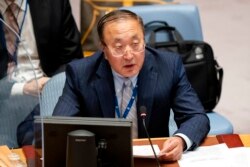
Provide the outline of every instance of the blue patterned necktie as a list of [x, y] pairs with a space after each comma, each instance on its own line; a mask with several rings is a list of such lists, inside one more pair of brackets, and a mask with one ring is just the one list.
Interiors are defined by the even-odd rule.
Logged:
[[[131, 80], [130, 81], [129, 79], [124, 81], [122, 91], [122, 99], [121, 108], [121, 112], [123, 112], [126, 110], [126, 106], [127, 108], [129, 102], [132, 97], [132, 92], [133, 86]], [[136, 104], [136, 100], [134, 100], [133, 104], [129, 110], [130, 110], [126, 118], [127, 119], [131, 120], [133, 122], [132, 131], [132, 136], [133, 138], [137, 138], [138, 136], [138, 130], [137, 119]], [[123, 113], [120, 114], [123, 115]]]

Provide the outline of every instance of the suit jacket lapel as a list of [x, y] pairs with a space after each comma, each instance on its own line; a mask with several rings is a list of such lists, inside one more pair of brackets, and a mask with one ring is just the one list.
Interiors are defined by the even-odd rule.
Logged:
[[98, 67], [96, 75], [97, 75], [97, 79], [94, 84], [100, 103], [104, 118], [105, 117], [115, 117], [115, 91], [114, 87], [113, 76], [110, 68], [107, 61], [103, 58], [103, 59], [101, 62], [99, 67]]
[[[148, 55], [146, 52], [146, 54], [143, 67], [142, 68], [138, 77], [138, 92], [137, 111], [139, 110], [141, 106], [145, 106], [147, 109], [146, 126], [148, 127], [149, 122], [153, 105], [154, 95], [154, 91], [156, 86], [158, 74], [155, 70], [154, 65], [154, 59], [152, 59], [152, 56], [146, 56]], [[138, 120], [139, 133], [139, 137], [143, 137], [146, 136], [144, 132], [141, 119]], [[138, 117], [139, 116], [139, 112], [138, 113]]]

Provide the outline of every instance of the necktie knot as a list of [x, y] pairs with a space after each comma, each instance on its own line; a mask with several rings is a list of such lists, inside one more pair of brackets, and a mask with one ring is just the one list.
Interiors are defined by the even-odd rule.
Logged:
[[18, 8], [18, 7], [13, 1], [9, 6], [9, 7], [12, 11], [14, 13]]
[[15, 18], [15, 13], [17, 13], [19, 6], [18, 8], [18, 4], [17, 6], [16, 4], [12, 2], [13, 3], [9, 4], [6, 10], [6, 14], [7, 12], [9, 16], [10, 15]]
[[124, 87], [131, 87], [132, 82], [131, 81], [130, 79], [126, 79], [124, 82]]

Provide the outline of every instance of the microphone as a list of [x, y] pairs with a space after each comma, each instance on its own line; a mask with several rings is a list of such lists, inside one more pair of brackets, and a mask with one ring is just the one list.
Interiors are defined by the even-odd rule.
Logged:
[[157, 163], [157, 166], [160, 167], [161, 167], [160, 164], [160, 163], [154, 149], [152, 142], [147, 130], [145, 123], [145, 119], [147, 115], [146, 107], [145, 106], [141, 106], [140, 109], [140, 117], [141, 117], [143, 122], [143, 126], [145, 130], [147, 136], [150, 143], [150, 145], [154, 154], [155, 159]]

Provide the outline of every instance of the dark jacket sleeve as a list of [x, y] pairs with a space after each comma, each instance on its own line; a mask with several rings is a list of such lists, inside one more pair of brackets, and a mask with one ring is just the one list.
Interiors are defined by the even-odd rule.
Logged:
[[75, 59], [83, 58], [83, 54], [81, 45], [80, 40], [80, 33], [77, 27], [76, 23], [72, 14], [71, 8], [69, 0], [52, 0], [48, 1], [30, 1], [30, 10], [32, 18], [34, 31], [35, 36], [40, 60], [42, 69], [48, 75], [46, 76], [51, 76], [64, 70], [66, 64]]
[[172, 108], [175, 114], [175, 120], [179, 129], [178, 129], [176, 133], [182, 133], [189, 137], [189, 139], [194, 142], [193, 143], [192, 147], [189, 149], [193, 149], [200, 145], [200, 144], [204, 138], [205, 138], [208, 133], [210, 129], [210, 125], [209, 120], [201, 103], [197, 95], [187, 78], [185, 70], [181, 59], [179, 58], [175, 65], [176, 67], [174, 71], [176, 78], [175, 76], [174, 81], [176, 86], [173, 89]]

